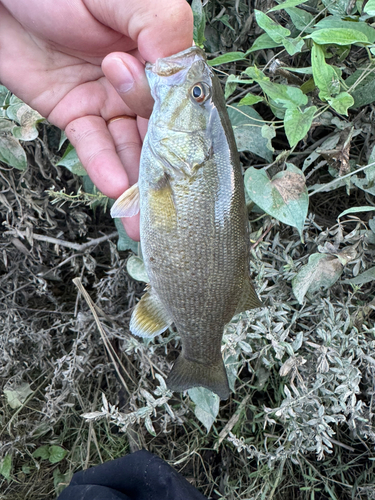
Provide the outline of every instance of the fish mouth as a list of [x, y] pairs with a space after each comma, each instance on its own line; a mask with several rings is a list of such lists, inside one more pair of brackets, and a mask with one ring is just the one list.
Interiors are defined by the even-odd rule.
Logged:
[[174, 55], [164, 58], [158, 58], [154, 64], [146, 63], [146, 70], [152, 71], [155, 74], [162, 77], [167, 77], [175, 74], [192, 66], [193, 62], [200, 61], [206, 62], [206, 56], [203, 50], [196, 46], [191, 47]]

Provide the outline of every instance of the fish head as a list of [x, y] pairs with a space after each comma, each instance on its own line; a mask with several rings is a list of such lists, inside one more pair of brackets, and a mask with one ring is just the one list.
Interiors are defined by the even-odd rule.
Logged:
[[170, 57], [159, 59], [153, 64], [146, 64], [146, 73], [154, 100], [154, 106], [149, 126], [149, 142], [151, 146], [163, 160], [176, 170], [191, 174], [200, 165], [210, 157], [212, 148], [212, 117], [216, 110], [213, 100], [213, 78], [216, 78], [211, 69], [207, 64], [204, 52], [197, 47], [191, 47], [185, 51]]

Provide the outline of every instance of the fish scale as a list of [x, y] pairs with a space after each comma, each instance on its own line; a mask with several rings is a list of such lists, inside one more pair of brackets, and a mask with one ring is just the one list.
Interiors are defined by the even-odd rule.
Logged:
[[[181, 339], [182, 349], [167, 379], [167, 385], [171, 390], [180, 391], [199, 386], [205, 387], [215, 392], [224, 400], [229, 396], [230, 391], [221, 352], [221, 345], [224, 327], [236, 313], [261, 305], [251, 282], [249, 272], [250, 243], [242, 174], [233, 133], [228, 116], [220, 83], [210, 67], [206, 63], [204, 52], [196, 46], [175, 55], [146, 65], [146, 73], [155, 102], [142, 150], [138, 185], [139, 195], [141, 243], [144, 261], [150, 282], [146, 293], [136, 307], [131, 317], [130, 328], [134, 334], [148, 337], [159, 334], [174, 322]], [[127, 216], [134, 213], [134, 186], [129, 196], [125, 192], [112, 209], [113, 216]]]

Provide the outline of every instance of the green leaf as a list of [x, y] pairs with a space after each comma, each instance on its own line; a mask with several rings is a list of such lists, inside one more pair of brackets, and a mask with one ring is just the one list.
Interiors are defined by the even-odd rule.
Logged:
[[282, 45], [281, 41], [278, 43], [273, 40], [267, 33], [264, 33], [257, 38], [250, 49], [249, 48], [245, 54], [246, 56], [251, 53], [255, 51], [260, 50], [272, 48], [274, 48]]
[[291, 34], [291, 32], [274, 21], [264, 13], [258, 10], [255, 10], [255, 15], [257, 24], [267, 33], [274, 42], [282, 44], [285, 38]]
[[375, 267], [372, 267], [367, 270], [361, 274], [355, 277], [346, 279], [341, 282], [345, 284], [349, 284], [360, 285], [365, 284], [375, 280]]
[[202, 387], [197, 387], [188, 390], [188, 394], [191, 399], [195, 404], [195, 414], [197, 418], [206, 428], [208, 433], [212, 426], [215, 421], [219, 411], [220, 399], [218, 395], [207, 389]]
[[245, 173], [245, 186], [247, 194], [252, 201], [268, 214], [284, 223], [297, 228], [301, 236], [303, 231], [304, 223], [307, 215], [309, 199], [305, 183], [305, 179], [302, 173], [297, 167], [288, 162], [286, 171], [278, 173], [271, 181], [264, 170], [258, 170], [251, 166]]
[[262, 117], [252, 108], [248, 106], [242, 106], [234, 105], [227, 108], [232, 125], [237, 145], [238, 151], [249, 151], [263, 158], [268, 161], [272, 161], [272, 153], [267, 147], [267, 140], [262, 135], [261, 128], [264, 124]]
[[286, 1], [270, 9], [268, 12], [279, 11], [277, 10], [285, 9], [299, 5], [304, 3], [308, 1], [309, 0], [286, 0]]
[[367, 206], [361, 206], [357, 207], [353, 207], [345, 210], [346, 211], [341, 212], [337, 219], [339, 219], [345, 215], [352, 214], [352, 213], [367, 212], [375, 211], [375, 207]]
[[314, 81], [320, 91], [319, 96], [322, 100], [326, 100], [332, 96], [338, 94], [340, 90], [340, 82], [336, 72], [333, 67], [326, 63], [323, 48], [314, 43], [312, 48], [311, 55], [312, 68]]
[[331, 14], [336, 15], [341, 17], [345, 17], [349, 15], [353, 9], [353, 1], [351, 0], [322, 0], [322, 2], [327, 9]]
[[259, 102], [263, 101], [263, 98], [259, 96], [249, 93], [239, 101], [238, 106], [243, 106], [245, 105], [250, 106]]
[[127, 264], [127, 271], [130, 276], [137, 281], [148, 283], [149, 282], [149, 278], [147, 274], [143, 260], [137, 256], [133, 255], [128, 258]]
[[274, 126], [265, 124], [264, 126], [263, 124], [261, 131], [262, 135], [266, 140], [267, 138], [267, 147], [270, 151], [274, 152], [274, 149], [272, 145], [272, 140], [276, 135], [276, 131]]
[[343, 267], [338, 258], [334, 256], [326, 254], [314, 253], [309, 257], [308, 264], [302, 267], [297, 275], [293, 278], [292, 283], [293, 292], [299, 303], [299, 304], [303, 304], [304, 298], [308, 291], [311, 295], [322, 287], [329, 288], [338, 280], [342, 273]]
[[50, 463], [53, 464], [57, 463], [63, 460], [67, 454], [68, 452], [61, 447], [56, 445], [53, 445], [49, 447], [49, 456], [48, 458]]
[[194, 41], [198, 46], [202, 47], [205, 40], [204, 34], [206, 21], [205, 14], [203, 9], [202, 0], [192, 0], [191, 6], [193, 13], [194, 22], [193, 33], [193, 37]]
[[70, 171], [74, 174], [81, 176], [87, 175], [87, 173], [80, 161], [77, 155], [75, 148], [70, 144], [69, 144], [62, 158], [57, 164], [59, 166], [64, 166]]
[[314, 116], [317, 110], [315, 106], [307, 107], [303, 112], [298, 108], [287, 109], [285, 114], [284, 121], [284, 126], [286, 135], [288, 140], [291, 147], [293, 147], [302, 139], [303, 139], [310, 129]]
[[215, 66], [240, 60], [242, 60], [246, 58], [246, 54], [242, 52], [229, 52], [227, 53], [219, 56], [213, 59], [208, 61], [209, 66]]
[[13, 122], [6, 118], [0, 118], [0, 135], [5, 134], [10, 134], [15, 126]]
[[32, 456], [35, 458], [41, 458], [46, 460], [48, 459], [50, 454], [49, 451], [49, 445], [45, 445], [38, 447], [32, 454]]
[[258, 81], [264, 93], [276, 103], [282, 106], [287, 109], [290, 108], [295, 108], [302, 105], [306, 105], [308, 101], [307, 97], [298, 87], [294, 87], [282, 84], [279, 84], [268, 81]]
[[[285, 9], [287, 13], [290, 17], [293, 24], [296, 28], [301, 31], [303, 30], [308, 33], [309, 33], [313, 30], [312, 25], [314, 16], [306, 11], [295, 7]], [[306, 27], [309, 26], [309, 28]]]
[[365, 35], [370, 43], [375, 43], [375, 29], [368, 24], [361, 21], [357, 22], [351, 21], [346, 21], [342, 20], [339, 16], [327, 16], [319, 22], [314, 26], [315, 30], [322, 29], [329, 29], [342, 28], [360, 31], [362, 33]]
[[33, 391], [28, 383], [22, 383], [13, 390], [4, 390], [4, 394], [7, 400], [7, 402], [12, 409], [16, 409], [22, 406], [27, 399], [29, 395], [33, 393]]
[[297, 53], [301, 52], [303, 46], [305, 42], [304, 41], [301, 37], [298, 37], [294, 39], [292, 38], [285, 38], [283, 42], [283, 45], [290, 56], [294, 55]]
[[356, 43], [369, 43], [367, 36], [363, 33], [354, 29], [340, 28], [326, 28], [324, 29], [320, 29], [306, 36], [305, 38], [311, 38], [316, 43], [320, 45], [325, 44], [350, 45]]
[[21, 125], [13, 127], [13, 134], [16, 139], [26, 141], [30, 141], [35, 139], [38, 135], [38, 131], [36, 127], [37, 124], [44, 120], [44, 119], [38, 112], [34, 110], [26, 104], [22, 102], [19, 102], [8, 107], [7, 112], [8, 117], [14, 121], [15, 121]]
[[375, 0], [368, 0], [363, 10], [364, 12], [370, 16], [375, 16]]
[[123, 225], [121, 221], [121, 219], [117, 218], [115, 220], [114, 218], [116, 228], [119, 234], [119, 238], [117, 244], [117, 249], [120, 251], [132, 250], [135, 255], [138, 251], [138, 243], [130, 238], [127, 234]]
[[327, 100], [330, 105], [337, 113], [342, 114], [347, 116], [348, 114], [347, 112], [348, 108], [354, 105], [354, 100], [352, 96], [348, 93], [346, 92], [341, 92], [335, 97]]
[[261, 81], [269, 81], [270, 79], [264, 75], [264, 73], [255, 66], [250, 66], [246, 68], [246, 69], [243, 73], [250, 77], [252, 79], [258, 82]]
[[26, 170], [27, 166], [27, 159], [26, 154], [24, 150], [17, 139], [12, 136], [8, 135], [4, 135], [0, 133], [0, 160], [9, 165], [20, 170]]
[[[374, 65], [371, 65], [369, 68], [356, 70], [352, 75], [345, 80], [345, 84], [349, 87], [349, 91], [352, 96], [354, 100], [354, 107], [357, 108], [371, 103], [375, 101], [375, 88], [374, 69]], [[354, 84], [356, 86], [352, 91], [351, 88]], [[360, 82], [358, 85], [357, 82], [360, 78]]]
[[7, 454], [3, 459], [0, 464], [0, 473], [5, 479], [9, 480], [12, 467], [12, 458], [10, 454]]

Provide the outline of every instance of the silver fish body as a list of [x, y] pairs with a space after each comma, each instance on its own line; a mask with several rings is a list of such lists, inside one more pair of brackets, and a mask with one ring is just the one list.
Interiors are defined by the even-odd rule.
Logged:
[[166, 382], [170, 390], [181, 391], [198, 385], [211, 389], [223, 399], [227, 398], [230, 392], [221, 352], [221, 344], [224, 327], [236, 313], [261, 305], [252, 285], [249, 273], [249, 242], [247, 209], [245, 204], [243, 179], [234, 137], [228, 116], [220, 83], [206, 62], [204, 52], [196, 47], [146, 66], [146, 72], [155, 102], [142, 152], [138, 185], [141, 217], [141, 242], [144, 261], [150, 281], [149, 289], [133, 311], [130, 328], [135, 335], [150, 336], [159, 334], [174, 322], [182, 342], [182, 350]]

